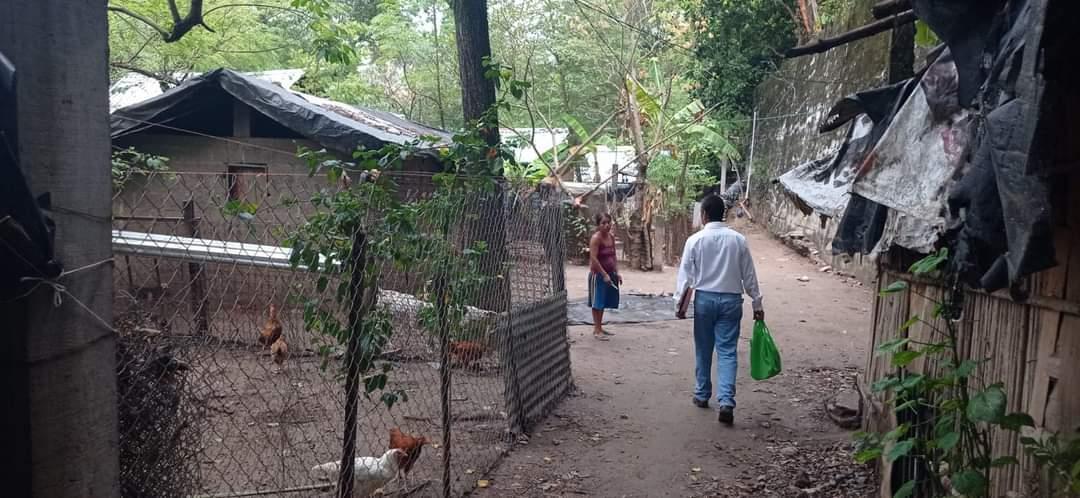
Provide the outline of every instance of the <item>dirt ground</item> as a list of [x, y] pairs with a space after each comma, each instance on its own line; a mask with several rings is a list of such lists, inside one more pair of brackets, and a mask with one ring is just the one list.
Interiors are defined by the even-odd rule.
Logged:
[[[825, 272], [753, 226], [739, 226], [748, 237], [764, 295], [767, 322], [783, 355], [784, 373], [767, 381], [752, 381], [748, 374], [748, 355], [751, 326], [748, 299], [739, 350], [738, 405], [734, 427], [719, 425], [715, 412], [690, 406], [693, 370], [691, 321], [667, 321], [648, 324], [607, 326], [615, 335], [609, 343], [592, 340], [588, 325], [570, 328], [576, 392], [526, 440], [521, 441], [476, 493], [485, 496], [568, 496], [637, 497], [676, 496], [798, 496], [857, 497], [874, 495], [874, 479], [867, 468], [850, 463], [851, 432], [838, 427], [825, 415], [824, 402], [836, 392], [851, 388], [854, 375], [865, 360], [872, 294], [853, 280]], [[673, 292], [676, 269], [666, 267], [663, 273], [624, 272], [623, 292]], [[586, 267], [567, 267], [570, 300], [586, 296]]]

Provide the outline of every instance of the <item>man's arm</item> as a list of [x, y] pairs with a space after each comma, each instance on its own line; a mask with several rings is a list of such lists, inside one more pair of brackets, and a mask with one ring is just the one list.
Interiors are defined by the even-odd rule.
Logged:
[[742, 278], [745, 292], [751, 297], [755, 320], [764, 320], [763, 297], [760, 290], [752, 255], [746, 242], [743, 240], [740, 259]]
[[[694, 257], [694, 252], [693, 248], [697, 239], [692, 237], [687, 240], [685, 244], [677, 275], [676, 288], [674, 297], [677, 309], [677, 317], [679, 314], [678, 307], [681, 302], [683, 295], [687, 290], [687, 286], [695, 284], [697, 277], [697, 263]], [[683, 316], [678, 317], [683, 319]]]

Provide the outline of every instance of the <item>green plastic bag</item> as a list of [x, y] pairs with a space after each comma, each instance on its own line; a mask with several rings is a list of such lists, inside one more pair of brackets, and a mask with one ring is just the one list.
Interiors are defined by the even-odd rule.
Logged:
[[755, 321], [751, 345], [750, 361], [751, 367], [751, 377], [756, 380], [766, 380], [780, 373], [782, 369], [780, 354], [764, 321]]

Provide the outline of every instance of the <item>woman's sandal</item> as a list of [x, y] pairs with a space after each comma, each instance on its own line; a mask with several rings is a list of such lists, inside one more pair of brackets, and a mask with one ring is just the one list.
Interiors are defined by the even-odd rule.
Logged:
[[599, 341], [608, 341], [610, 340], [607, 336], [594, 334], [593, 338]]

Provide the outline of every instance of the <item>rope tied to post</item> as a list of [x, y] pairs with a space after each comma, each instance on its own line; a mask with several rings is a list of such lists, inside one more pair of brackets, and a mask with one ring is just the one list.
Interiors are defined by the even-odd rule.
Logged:
[[112, 264], [115, 259], [111, 257], [106, 259], [70, 270], [63, 271], [61, 274], [53, 278], [37, 277], [21, 277], [20, 282], [36, 282], [33, 286], [23, 294], [18, 297], [20, 298], [25, 297], [31, 294], [40, 286], [45, 285], [52, 288], [53, 292], [53, 306], [58, 309], [63, 303], [63, 295], [67, 295], [72, 301], [88, 313], [101, 324], [109, 330], [115, 332], [112, 326], [71, 293], [68, 291], [67, 286], [59, 281], [65, 277], [102, 266]]

